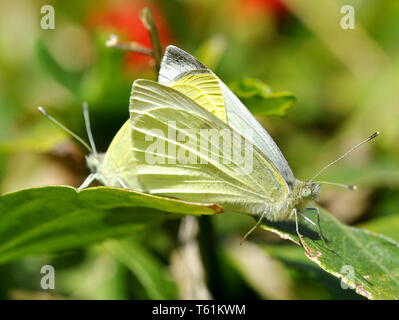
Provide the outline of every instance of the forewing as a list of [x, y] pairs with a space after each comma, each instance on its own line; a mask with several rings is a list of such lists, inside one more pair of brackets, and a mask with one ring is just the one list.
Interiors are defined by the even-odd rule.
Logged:
[[[294, 176], [286, 160], [277, 145], [271, 137], [233, 92], [219, 79], [224, 96], [227, 120], [228, 124], [260, 149], [271, 161], [288, 183], [294, 182]], [[168, 85], [183, 73], [191, 70], [204, 69], [210, 70], [195, 58], [186, 52], [174, 46], [168, 46], [161, 63], [161, 67], [158, 80], [160, 84]]]
[[[284, 200], [288, 194], [288, 187], [276, 168], [249, 142], [232, 128], [177, 90], [148, 80], [136, 80], [132, 90], [130, 108], [132, 131], [132, 149], [137, 163], [135, 168], [141, 188], [145, 192], [179, 198], [184, 200], [200, 202], [214, 202], [220, 204], [227, 210], [251, 213], [260, 213], [266, 202], [276, 202]], [[220, 139], [208, 139], [206, 144], [201, 144], [204, 132], [225, 133], [234, 138], [223, 140], [223, 153], [218, 143]], [[252, 165], [248, 166], [248, 155], [250, 153]]]

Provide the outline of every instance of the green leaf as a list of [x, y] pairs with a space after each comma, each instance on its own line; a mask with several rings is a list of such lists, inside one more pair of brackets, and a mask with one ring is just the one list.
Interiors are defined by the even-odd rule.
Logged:
[[131, 241], [120, 241], [110, 240], [105, 243], [105, 247], [123, 264], [136, 276], [145, 289], [150, 299], [176, 299], [176, 288], [173, 282], [169, 278], [166, 268], [152, 255], [142, 246], [139, 243]]
[[291, 108], [297, 99], [292, 93], [284, 92], [272, 92], [271, 88], [260, 80], [251, 78], [244, 78], [229, 85], [231, 89], [240, 99], [255, 115], [268, 116], [285, 116], [289, 108]]
[[36, 49], [39, 60], [47, 72], [56, 80], [76, 96], [79, 97], [79, 89], [82, 76], [82, 73], [78, 72], [71, 72], [64, 69], [54, 58], [45, 45], [42, 40], [38, 40], [36, 45]]
[[331, 299], [360, 300], [365, 298], [358, 295], [352, 290], [343, 289], [336, 277], [326, 272], [306, 257], [301, 247], [289, 244], [285, 245], [279, 245], [261, 244], [260, 247], [267, 252], [265, 253], [285, 265], [283, 270], [290, 274], [291, 282], [291, 287], [293, 298], [297, 300], [318, 300]]
[[[304, 241], [307, 247], [307, 256], [324, 270], [342, 279], [347, 283], [354, 286], [357, 293], [371, 299], [399, 299], [399, 244], [393, 240], [381, 235], [375, 234], [368, 231], [344, 225], [339, 222], [331, 215], [321, 209], [320, 212], [322, 233], [327, 242], [326, 244], [321, 240], [317, 232], [317, 228], [309, 224], [299, 223], [299, 231], [304, 237]], [[295, 221], [284, 221], [282, 222], [263, 222], [262, 227], [278, 234], [282, 237], [299, 244], [299, 240], [295, 230]], [[316, 223], [316, 216], [310, 213], [306, 215]], [[350, 267], [354, 270], [353, 275], [349, 274]]]
[[205, 215], [221, 212], [221, 208], [212, 204], [199, 204], [159, 197], [132, 191], [105, 187], [89, 188], [79, 192], [74, 188], [63, 186], [46, 187], [29, 189], [3, 195], [0, 202], [0, 264], [29, 254], [48, 252], [81, 246], [108, 238], [119, 237], [137, 232], [160, 223], [166, 219], [175, 217], [175, 215], [166, 214], [165, 211], [181, 214]]

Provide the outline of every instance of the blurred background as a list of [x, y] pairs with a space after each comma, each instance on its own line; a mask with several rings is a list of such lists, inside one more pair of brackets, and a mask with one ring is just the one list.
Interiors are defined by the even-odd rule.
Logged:
[[[173, 44], [191, 53], [214, 71], [227, 84], [249, 77], [259, 79], [276, 91], [293, 92], [298, 102], [282, 117], [259, 117], [285, 155], [297, 178], [306, 180], [353, 145], [378, 129], [382, 135], [322, 174], [322, 180], [359, 185], [357, 193], [324, 185], [320, 203], [341, 221], [384, 234], [399, 241], [399, 41], [399, 1], [324, 0], [322, 5], [316, 0], [193, 0], [60, 1], [3, 0], [0, 4], [0, 185], [2, 193], [38, 186], [53, 184], [79, 186], [88, 173], [84, 160], [87, 151], [36, 111], [40, 104], [69, 128], [86, 137], [80, 103], [88, 100], [95, 141], [99, 150], [105, 151], [114, 135], [127, 118], [131, 83], [137, 78], [156, 79], [153, 61], [147, 56], [106, 47], [105, 43], [111, 34], [150, 47], [148, 34], [139, 17], [140, 10], [146, 6], [152, 9], [163, 46]], [[36, 298], [121, 299], [168, 299], [198, 297], [187, 288], [190, 276], [181, 271], [185, 248], [178, 246], [179, 221], [170, 221], [163, 225], [123, 240], [131, 258], [125, 261], [109, 242], [53, 254], [33, 256], [0, 266], [0, 299]], [[199, 218], [199, 249], [203, 263], [203, 284], [193, 284], [204, 297], [239, 299], [362, 299], [350, 290], [342, 290], [338, 280], [324, 272], [304, 257], [302, 249], [259, 229], [241, 247], [236, 243], [253, 225], [253, 219], [240, 215]], [[47, 295], [40, 291], [40, 275], [37, 271], [44, 264], [53, 264], [57, 273], [56, 289]], [[356, 26], [354, 30], [342, 30], [340, 7], [350, 3], [355, 9]], [[41, 7], [47, 3], [55, 7], [55, 30], [40, 29]]]

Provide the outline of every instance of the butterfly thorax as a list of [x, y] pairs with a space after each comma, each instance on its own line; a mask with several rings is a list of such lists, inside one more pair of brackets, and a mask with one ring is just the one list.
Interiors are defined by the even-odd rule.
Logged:
[[296, 179], [290, 187], [291, 192], [288, 195], [286, 200], [282, 202], [272, 204], [270, 207], [270, 214], [268, 214], [269, 219], [275, 221], [281, 221], [290, 218], [295, 209], [300, 212], [304, 212], [307, 206], [310, 201], [315, 201], [319, 199], [320, 191], [320, 185], [316, 183], [302, 181]]

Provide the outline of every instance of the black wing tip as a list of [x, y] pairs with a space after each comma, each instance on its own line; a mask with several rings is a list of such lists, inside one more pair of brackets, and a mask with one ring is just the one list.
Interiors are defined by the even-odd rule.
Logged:
[[184, 51], [183, 52], [185, 51], [180, 48], [174, 45], [168, 45], [165, 50], [165, 55], [167, 55], [169, 53], [175, 51], [180, 52]]

